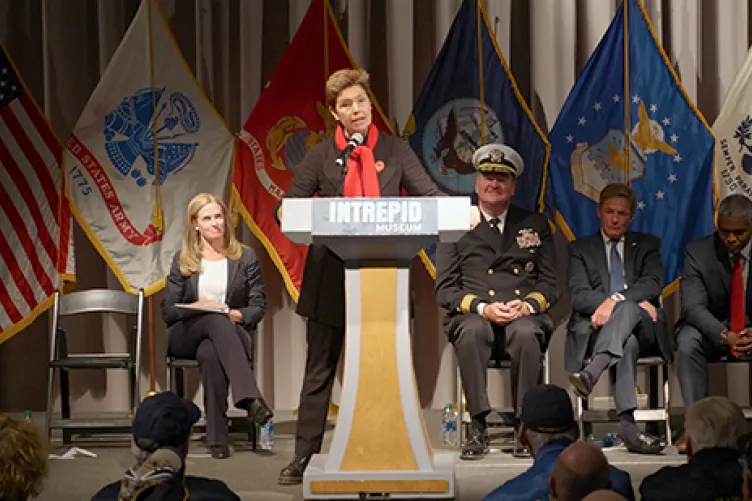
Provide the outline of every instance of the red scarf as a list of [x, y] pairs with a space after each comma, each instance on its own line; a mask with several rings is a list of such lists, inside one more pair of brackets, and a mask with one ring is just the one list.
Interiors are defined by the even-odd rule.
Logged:
[[[367, 134], [366, 143], [354, 148], [347, 162], [347, 172], [344, 182], [343, 197], [380, 197], [380, 188], [373, 150], [378, 140], [378, 129], [374, 124], [370, 124]], [[347, 146], [348, 141], [345, 137], [342, 127], [338, 125], [335, 135], [335, 144], [340, 151], [344, 150]]]

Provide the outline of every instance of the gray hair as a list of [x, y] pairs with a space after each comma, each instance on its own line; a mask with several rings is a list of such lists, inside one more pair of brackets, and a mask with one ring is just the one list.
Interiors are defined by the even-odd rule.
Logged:
[[542, 447], [547, 444], [554, 441], [563, 440], [576, 441], [579, 437], [579, 430], [576, 426], [566, 432], [552, 433], [535, 432], [530, 430], [525, 431], [526, 436], [533, 453], [534, 454]]
[[738, 405], [726, 397], [716, 396], [702, 399], [694, 403], [687, 412], [686, 421], [686, 434], [691, 442], [692, 451], [696, 453], [702, 449], [718, 447], [729, 448], [736, 448], [738, 438], [745, 433], [746, 423], [743, 412]]
[[745, 196], [740, 194], [733, 194], [722, 199], [718, 207], [718, 214], [721, 215], [735, 217], [745, 217], [748, 221], [752, 221], [752, 200]]

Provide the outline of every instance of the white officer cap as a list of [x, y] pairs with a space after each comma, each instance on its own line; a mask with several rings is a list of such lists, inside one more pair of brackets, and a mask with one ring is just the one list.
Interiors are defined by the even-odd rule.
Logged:
[[520, 176], [524, 170], [524, 161], [517, 151], [507, 145], [496, 143], [492, 143], [478, 148], [473, 155], [472, 160], [475, 170], [481, 173], [507, 173], [512, 175], [516, 178]]

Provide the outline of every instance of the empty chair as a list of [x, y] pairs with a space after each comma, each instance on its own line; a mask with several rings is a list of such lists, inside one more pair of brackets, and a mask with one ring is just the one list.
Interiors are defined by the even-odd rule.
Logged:
[[[143, 289], [137, 295], [115, 290], [93, 289], [65, 294], [55, 293], [52, 314], [53, 318], [50, 339], [50, 351], [46, 423], [47, 435], [50, 439], [52, 429], [63, 429], [63, 443], [69, 444], [73, 430], [84, 430], [114, 428], [122, 429], [130, 427], [130, 418], [114, 419], [76, 419], [71, 417], [69, 372], [73, 370], [112, 369], [128, 370], [129, 374], [129, 403], [130, 417], [140, 401], [139, 375], [141, 364], [141, 349], [143, 325], [144, 301]], [[60, 318], [92, 313], [114, 313], [136, 318], [129, 341], [129, 348], [127, 352], [119, 353], [69, 353], [68, 341], [71, 337], [83, 334], [79, 332], [67, 332], [60, 324]], [[54, 395], [55, 382], [58, 374], [61, 403], [61, 419], [53, 419]]]

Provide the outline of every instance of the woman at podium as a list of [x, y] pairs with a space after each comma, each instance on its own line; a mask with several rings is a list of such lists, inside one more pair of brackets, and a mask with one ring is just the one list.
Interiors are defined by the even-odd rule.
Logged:
[[[379, 130], [372, 122], [372, 104], [370, 98], [369, 75], [364, 69], [344, 69], [331, 74], [326, 83], [326, 104], [337, 125], [334, 136], [311, 148], [302, 161], [286, 197], [294, 198], [325, 197], [399, 197], [404, 189], [410, 196], [443, 196], [442, 192], [437, 188], [408, 144], [402, 140]], [[307, 358], [303, 385], [301, 390], [294, 456], [292, 460], [280, 473], [279, 483], [284, 485], [299, 484], [312, 455], [320, 452], [334, 378], [345, 335], [345, 267], [341, 259], [326, 246], [312, 245], [307, 255], [297, 313], [307, 319]]]
[[207, 420], [206, 442], [213, 458], [221, 459], [229, 457], [227, 419], [228, 382], [231, 386], [235, 406], [248, 412], [249, 419], [256, 425], [262, 425], [274, 416], [265, 402], [257, 385], [252, 364], [252, 342], [250, 334], [263, 317], [266, 309], [266, 299], [259, 264], [254, 251], [238, 242], [233, 231], [227, 231], [227, 208], [219, 196], [203, 193], [195, 196], [188, 205], [182, 248], [175, 256], [166, 283], [166, 291], [162, 304], [163, 317], [167, 327], [168, 354], [176, 358], [198, 360], [205, 394], [205, 412]]

